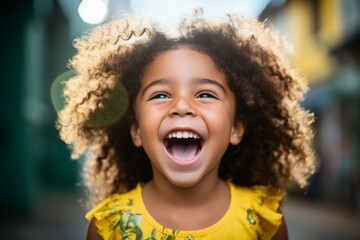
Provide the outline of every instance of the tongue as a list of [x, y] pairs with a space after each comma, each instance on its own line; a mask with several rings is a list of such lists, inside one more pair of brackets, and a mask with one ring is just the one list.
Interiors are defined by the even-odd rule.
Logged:
[[197, 144], [185, 144], [187, 145], [181, 144], [173, 144], [172, 147], [172, 154], [177, 160], [185, 162], [193, 159], [197, 152], [198, 147]]

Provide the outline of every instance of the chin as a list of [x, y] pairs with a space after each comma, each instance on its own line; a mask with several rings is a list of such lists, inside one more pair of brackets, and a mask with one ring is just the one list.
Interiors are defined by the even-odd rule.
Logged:
[[198, 177], [192, 177], [182, 176], [184, 177], [179, 177], [175, 179], [172, 177], [167, 180], [173, 185], [180, 188], [190, 188], [195, 186], [201, 182], [201, 179]]

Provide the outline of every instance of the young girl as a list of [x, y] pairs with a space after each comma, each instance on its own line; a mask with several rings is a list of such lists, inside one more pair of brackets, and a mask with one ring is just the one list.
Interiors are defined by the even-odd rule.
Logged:
[[64, 93], [67, 103], [59, 115], [58, 124], [62, 139], [72, 147], [72, 157], [76, 158], [84, 154], [86, 158], [84, 178], [89, 191], [89, 202], [92, 209], [85, 217], [90, 220], [87, 239], [287, 239], [286, 226], [279, 207], [290, 180], [304, 186], [313, 170], [313, 154], [310, 147], [312, 135], [310, 125], [313, 117], [298, 104], [306, 91], [306, 82], [284, 59], [282, 52], [284, 46], [276, 34], [256, 21], [243, 18], [237, 15], [228, 15], [216, 21], [202, 19], [198, 16], [182, 22], [177, 33], [162, 29], [153, 23], [130, 16], [120, 20], [113, 20], [96, 28], [88, 35], [75, 41], [78, 52], [70, 63], [77, 75], [66, 82]]

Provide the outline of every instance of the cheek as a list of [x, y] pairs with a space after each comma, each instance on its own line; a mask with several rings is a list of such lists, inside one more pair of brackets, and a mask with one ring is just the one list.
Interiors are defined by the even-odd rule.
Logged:
[[233, 108], [223, 107], [219, 109], [217, 110], [219, 111], [210, 111], [207, 115], [208, 125], [210, 125], [212, 129], [212, 131], [216, 132], [221, 136], [222, 136], [226, 133], [230, 133], [233, 125], [234, 119]]
[[150, 109], [143, 108], [142, 111], [138, 111], [137, 116], [138, 121], [139, 123], [141, 134], [148, 137], [156, 137], [157, 131], [161, 122], [162, 116], [158, 111], [154, 111]]
[[209, 109], [208, 110], [208, 114], [211, 114], [214, 118], [215, 119], [223, 119], [224, 123], [231, 122], [231, 124], [234, 120], [235, 112], [235, 107], [232, 105], [234, 104], [225, 104], [217, 106], [213, 106]]

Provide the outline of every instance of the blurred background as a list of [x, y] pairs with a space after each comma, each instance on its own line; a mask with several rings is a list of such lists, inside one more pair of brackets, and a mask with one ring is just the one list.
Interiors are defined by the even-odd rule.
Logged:
[[84, 194], [80, 177], [81, 161], [70, 160], [69, 150], [59, 138], [55, 125], [56, 114], [50, 100], [50, 86], [56, 76], [67, 70], [66, 64], [75, 52], [71, 41], [115, 14], [119, 17], [127, 11], [136, 11], [156, 17], [165, 24], [176, 24], [178, 19], [185, 14], [190, 14], [194, 7], [202, 6], [207, 15], [221, 15], [225, 12], [240, 12], [267, 21], [285, 35], [294, 46], [294, 55], [289, 57], [291, 61], [309, 80], [311, 89], [303, 102], [304, 106], [315, 113], [316, 121], [313, 127], [316, 134], [314, 145], [316, 150], [318, 171], [312, 178], [310, 187], [304, 191], [292, 186], [283, 207], [288, 224], [290, 239], [360, 239], [360, 50], [360, 0], [293, 0], [217, 1], [185, 0], [181, 1], [151, 0], [14, 0], [1, 3], [1, 63], [2, 75], [0, 93], [1, 112], [0, 117], [0, 239], [23, 239], [27, 240], [64, 239], [84, 239], [87, 226], [82, 205]]

